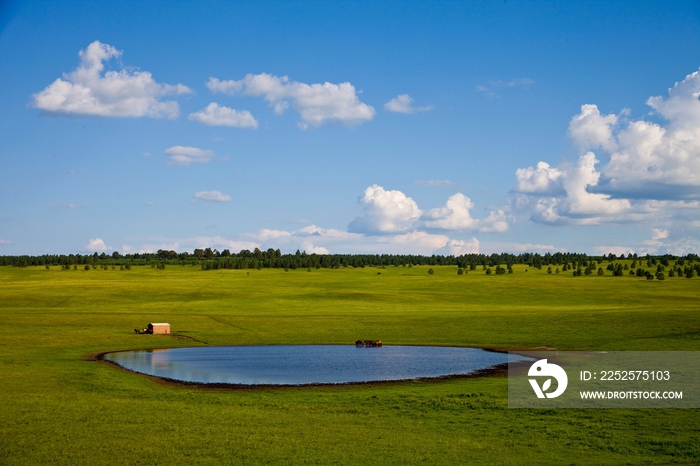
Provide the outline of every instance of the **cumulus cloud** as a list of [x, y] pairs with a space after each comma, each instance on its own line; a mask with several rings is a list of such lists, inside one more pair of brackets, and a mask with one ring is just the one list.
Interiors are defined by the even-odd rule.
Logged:
[[320, 246], [314, 246], [314, 244], [310, 242], [302, 242], [300, 250], [304, 251], [309, 254], [316, 254], [320, 255], [331, 254], [327, 248]]
[[[617, 124], [616, 131], [613, 125], [618, 116], [608, 115], [605, 122], [591, 123], [590, 131], [583, 133], [570, 129], [570, 134], [575, 144], [584, 149], [595, 150], [599, 145], [610, 161], [601, 169], [602, 180], [600, 189], [610, 193], [630, 198], [649, 199], [700, 199], [700, 110], [700, 73], [695, 71], [669, 89], [667, 98], [659, 96], [649, 98], [646, 102], [656, 114], [667, 121], [664, 125], [640, 119]], [[582, 106], [582, 113], [571, 121], [576, 128], [575, 119], [584, 120], [583, 113], [595, 116], [598, 111], [595, 105]]]
[[220, 106], [216, 103], [212, 102], [205, 108], [199, 112], [191, 113], [188, 118], [193, 121], [197, 121], [210, 126], [225, 126], [241, 128], [258, 128], [258, 123], [249, 111], [245, 110], [236, 110], [232, 108], [224, 106]]
[[223, 194], [218, 191], [214, 190], [212, 191], [204, 191], [196, 192], [193, 200], [209, 201], [216, 202], [228, 202], [232, 200], [231, 196]]
[[445, 246], [439, 249], [435, 250], [435, 254], [444, 255], [451, 255], [456, 256], [468, 254], [478, 254], [480, 250], [480, 244], [477, 238], [474, 237], [467, 241], [454, 239], [449, 240]]
[[[529, 211], [533, 220], [557, 224], [593, 224], [618, 221], [660, 220], [684, 209], [696, 209], [700, 193], [700, 73], [695, 71], [668, 90], [668, 97], [657, 96], [648, 98], [647, 103], [655, 114], [666, 121], [660, 123], [639, 119], [630, 119], [628, 109], [616, 114], [603, 115], [596, 105], [587, 104], [570, 120], [568, 134], [576, 147], [583, 153], [574, 164], [566, 162], [555, 168], [542, 161], [535, 166], [516, 170], [515, 207]], [[600, 165], [596, 152], [600, 153], [605, 162]]]
[[172, 165], [182, 165], [186, 166], [195, 163], [203, 164], [209, 162], [215, 155], [213, 151], [200, 149], [195, 147], [187, 146], [174, 146], [163, 151], [168, 157], [168, 163]]
[[168, 95], [178, 95], [193, 92], [188, 87], [181, 84], [173, 85], [156, 83], [149, 72], [123, 69], [119, 71], [110, 71], [104, 72], [105, 62], [121, 56], [123, 52], [110, 45], [95, 41], [85, 49], [79, 52], [80, 64], [73, 72], [66, 73], [43, 90], [32, 96], [32, 106], [46, 112], [79, 116], [128, 117], [176, 118], [180, 112], [178, 102], [160, 99]]
[[602, 148], [607, 151], [611, 151], [615, 149], [617, 145], [613, 137], [613, 129], [619, 118], [613, 114], [603, 116], [596, 105], [582, 105], [580, 113], [574, 116], [570, 122], [568, 132], [569, 136], [582, 150]]
[[492, 211], [488, 217], [484, 219], [475, 219], [471, 217], [470, 211], [474, 206], [470, 198], [461, 193], [456, 193], [448, 198], [445, 206], [429, 210], [423, 214], [421, 218], [423, 225], [427, 228], [460, 231], [503, 232], [508, 230], [508, 224], [506, 214], [501, 210]]
[[207, 83], [207, 87], [213, 92], [219, 92], [229, 95], [243, 95], [263, 97], [273, 108], [276, 114], [281, 115], [291, 104], [301, 115], [300, 128], [318, 127], [329, 121], [335, 121], [348, 125], [359, 124], [372, 119], [375, 114], [374, 108], [360, 101], [354, 86], [348, 82], [337, 84], [326, 82], [322, 84], [307, 84], [289, 80], [287, 76], [280, 77], [264, 73], [256, 75], [250, 73], [240, 80], [222, 80], [212, 77]]
[[656, 241], [662, 239], [668, 238], [669, 234], [669, 230], [659, 229], [651, 229], [652, 235], [652, 240]]
[[492, 210], [487, 218], [476, 219], [471, 216], [470, 211], [474, 206], [473, 202], [462, 193], [457, 193], [449, 197], [444, 206], [424, 211], [420, 209], [415, 201], [399, 190], [387, 190], [376, 184], [367, 188], [359, 202], [363, 206], [364, 216], [355, 218], [348, 226], [348, 230], [352, 232], [370, 234], [381, 234], [401, 233], [424, 229], [431, 230], [460, 231], [503, 232], [509, 229], [508, 217], [503, 210]]
[[553, 194], [557, 191], [561, 190], [561, 180], [563, 172], [557, 168], [551, 167], [545, 162], [539, 161], [536, 167], [521, 168], [516, 170], [516, 181], [517, 179], [516, 191], [524, 193]]
[[[521, 206], [531, 210], [531, 218], [539, 222], [557, 224], [580, 224], [585, 225], [598, 224], [607, 221], [617, 221], [623, 218], [621, 214], [632, 213], [632, 205], [628, 199], [612, 199], [610, 195], [591, 192], [591, 188], [598, 186], [600, 174], [595, 167], [598, 161], [592, 152], [588, 152], [579, 158], [575, 165], [571, 164], [556, 170], [557, 176], [553, 181], [551, 175], [552, 171], [546, 164], [538, 165], [541, 180], [531, 182], [535, 177], [528, 178], [523, 175], [519, 180], [519, 188], [526, 186], [534, 187], [529, 192], [524, 189], [520, 192], [539, 195], [542, 197], [528, 196], [523, 196], [519, 200]], [[519, 173], [538, 174], [538, 171], [530, 167]], [[550, 194], [560, 191], [564, 193], [555, 197]]]
[[426, 112], [432, 109], [432, 106], [414, 107], [413, 104], [414, 99], [407, 94], [401, 94], [384, 104], [385, 110], [396, 113], [411, 114]]
[[406, 196], [403, 192], [396, 190], [387, 190], [376, 184], [366, 189], [359, 203], [364, 207], [365, 216], [355, 218], [348, 226], [350, 232], [375, 234], [402, 232], [410, 230], [423, 213], [412, 198]]
[[83, 249], [90, 252], [102, 252], [113, 249], [109, 246], [105, 245], [104, 241], [98, 237], [94, 239], [90, 239]]

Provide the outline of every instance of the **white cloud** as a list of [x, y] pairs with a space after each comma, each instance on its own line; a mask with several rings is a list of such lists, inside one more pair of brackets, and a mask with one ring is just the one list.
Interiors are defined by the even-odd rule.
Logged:
[[365, 212], [365, 216], [356, 218], [347, 226], [350, 232], [374, 234], [404, 232], [410, 230], [415, 222], [419, 219], [423, 212], [419, 209], [415, 201], [398, 190], [387, 190], [376, 184], [366, 189], [363, 196], [360, 200]]
[[427, 112], [433, 108], [430, 106], [418, 107], [414, 107], [412, 104], [414, 100], [407, 94], [401, 94], [384, 104], [385, 110], [396, 113], [413, 114], [423, 112]]
[[664, 248], [665, 253], [681, 256], [691, 253], [697, 254], [700, 249], [700, 240], [696, 237], [683, 237], [675, 240], [666, 244]]
[[[311, 253], [321, 254], [336, 253], [357, 253], [378, 254], [382, 253], [403, 254], [432, 254], [444, 247], [451, 240], [448, 236], [440, 234], [433, 234], [421, 231], [413, 231], [399, 234], [367, 235], [334, 229], [325, 229], [312, 224], [293, 231], [263, 229], [255, 233], [246, 234], [241, 236], [261, 244], [263, 249], [271, 247], [293, 252], [298, 249]], [[474, 240], [462, 244], [457, 240], [453, 245], [456, 251], [460, 246], [465, 250], [475, 245]]]
[[262, 229], [255, 233], [250, 233], [243, 236], [260, 243], [266, 248], [273, 247], [293, 251], [297, 249], [306, 251], [307, 253], [326, 254], [336, 246], [357, 245], [364, 242], [364, 236], [360, 234], [350, 233], [342, 230], [321, 228], [314, 225], [309, 225], [294, 231]]
[[105, 62], [113, 58], [119, 58], [122, 53], [112, 46], [95, 41], [84, 50], [80, 51], [80, 65], [72, 73], [67, 73], [40, 92], [32, 96], [32, 106], [46, 112], [85, 116], [118, 117], [131, 117], [176, 118], [179, 113], [178, 103], [174, 101], [160, 100], [161, 96], [178, 95], [192, 92], [188, 87], [181, 84], [173, 85], [155, 83], [150, 72], [125, 70], [104, 72]]
[[216, 103], [212, 102], [205, 108], [199, 112], [191, 113], [188, 118], [193, 121], [197, 121], [210, 126], [225, 126], [241, 128], [258, 128], [258, 123], [249, 111], [245, 110], [236, 110], [232, 108], [224, 106], [220, 106]]
[[218, 191], [215, 190], [211, 191], [204, 191], [196, 192], [194, 196], [195, 200], [209, 201], [218, 202], [228, 202], [232, 200], [231, 196], [223, 194]]
[[292, 233], [287, 231], [279, 230], [261, 229], [255, 234], [249, 235], [254, 237], [258, 240], [264, 242], [272, 240], [275, 241], [282, 239], [291, 237]]
[[667, 246], [667, 244], [662, 240], [667, 240], [669, 237], [669, 230], [653, 228], [651, 230], [651, 239], [649, 240], [642, 241], [642, 244], [646, 246], [643, 251], [645, 253], [654, 253], [658, 252], [660, 248]]
[[8, 245], [12, 244], [12, 242], [8, 240], [2, 239], [0, 239], [0, 245]]
[[301, 250], [302, 250], [309, 254], [314, 254], [325, 255], [330, 253], [329, 250], [324, 247], [318, 246], [314, 246], [313, 243], [309, 242], [303, 242], [302, 245]]
[[516, 169], [516, 175], [517, 185], [516, 190], [523, 193], [531, 193], [550, 194], [562, 188], [558, 182], [564, 173], [560, 170], [552, 167], [545, 162], [540, 161], [535, 168], [531, 167]]
[[211, 77], [206, 86], [213, 92], [219, 92], [229, 95], [239, 95], [260, 96], [270, 103], [276, 114], [281, 115], [291, 105], [299, 112], [302, 120], [299, 124], [300, 128], [317, 127], [329, 121], [336, 121], [349, 125], [359, 124], [372, 119], [375, 113], [374, 108], [360, 101], [354, 86], [348, 82], [337, 84], [326, 82], [322, 84], [307, 84], [289, 80], [287, 76], [281, 77], [264, 73], [256, 75], [249, 74], [240, 80], [222, 80]]
[[562, 205], [562, 213], [568, 216], [579, 216], [590, 217], [598, 215], [617, 215], [632, 207], [627, 199], [611, 199], [610, 195], [590, 193], [588, 188], [597, 185], [601, 174], [594, 168], [598, 161], [592, 152], [588, 152], [579, 158], [577, 165], [571, 169], [563, 179], [563, 187], [567, 194], [565, 201]]
[[[665, 125], [642, 120], [630, 121], [623, 125], [618, 123], [619, 129], [609, 136], [604, 124], [598, 124], [597, 137], [587, 138], [573, 132], [574, 142], [582, 148], [594, 149], [598, 144], [611, 160], [601, 169], [602, 179], [601, 188], [608, 192], [631, 198], [650, 199], [700, 199], [700, 138], [700, 74], [696, 71], [669, 89], [667, 99], [659, 96], [649, 98], [646, 102], [656, 114], [668, 121]], [[613, 128], [610, 123], [617, 117], [609, 114], [607, 128]], [[583, 106], [596, 113], [598, 109], [594, 106]]]
[[[538, 170], [531, 168], [518, 170], [516, 174], [519, 191], [524, 192], [517, 201], [520, 207], [531, 211], [531, 218], [539, 222], [555, 224], [575, 224], [586, 225], [597, 224], [609, 221], [619, 221], [623, 219], [622, 214], [633, 213], [632, 205], [628, 199], [612, 199], [610, 195], [591, 192], [591, 188], [598, 186], [600, 174], [595, 168], [598, 161], [592, 152], [588, 152], [579, 158], [576, 165], [566, 165], [557, 169], [552, 169], [545, 163], [538, 164]], [[563, 194], [554, 196], [559, 189], [563, 190]]]
[[90, 252], [102, 252], [113, 249], [109, 246], [105, 245], [104, 241], [98, 237], [94, 239], [90, 239], [83, 249]]
[[446, 230], [463, 231], [503, 232], [508, 230], [508, 223], [505, 213], [501, 210], [492, 211], [488, 217], [484, 219], [475, 219], [471, 217], [470, 211], [474, 206], [473, 202], [468, 197], [461, 193], [457, 193], [449, 197], [444, 207], [435, 208], [424, 213], [421, 218], [423, 224], [426, 228], [430, 228]]
[[383, 252], [395, 254], [413, 254], [430, 255], [439, 249], [443, 248], [449, 242], [450, 238], [444, 235], [438, 234], [432, 234], [421, 231], [415, 231], [398, 235], [377, 237], [377, 242], [384, 247]]
[[602, 148], [607, 151], [611, 151], [615, 149], [617, 145], [613, 137], [612, 131], [618, 120], [617, 116], [613, 114], [602, 116], [596, 105], [582, 105], [580, 114], [574, 116], [570, 122], [568, 132], [569, 136], [582, 150]]
[[432, 187], [450, 188], [450, 187], [454, 186], [454, 183], [448, 180], [429, 180], [425, 181], [421, 180], [416, 180], [415, 183], [416, 185], [420, 185]]
[[449, 240], [445, 246], [439, 249], [435, 250], [435, 254], [456, 256], [468, 254], [478, 254], [480, 249], [480, 244], [477, 238], [472, 238], [468, 241], [453, 239]]
[[657, 229], [651, 229], [652, 235], [652, 240], [658, 240], [668, 238], [669, 234], [669, 230]]
[[186, 166], [195, 163], [203, 164], [209, 162], [215, 155], [213, 151], [200, 149], [195, 147], [187, 146], [174, 146], [165, 150], [164, 153], [169, 156], [168, 164], [182, 165]]
[[[554, 224], [597, 224], [605, 222], [625, 222], [652, 221], [657, 223], [675, 216], [683, 224], [683, 210], [697, 209], [696, 203], [700, 195], [700, 73], [695, 71], [669, 89], [667, 97], [650, 97], [646, 102], [658, 116], [667, 121], [662, 124], [641, 119], [629, 120], [630, 110], [624, 109], [618, 114], [602, 115], [596, 105], [582, 105], [580, 113], [571, 118], [568, 134], [575, 146], [585, 152], [575, 164], [565, 163], [558, 167], [551, 167], [545, 162], [538, 163], [536, 168], [523, 168], [516, 171], [516, 204], [518, 208], [529, 211], [533, 220]], [[596, 168], [599, 160], [593, 151], [599, 151], [607, 162]]]

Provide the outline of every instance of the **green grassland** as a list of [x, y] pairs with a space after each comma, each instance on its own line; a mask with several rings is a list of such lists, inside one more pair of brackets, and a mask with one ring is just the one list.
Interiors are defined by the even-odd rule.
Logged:
[[[461, 345], [500, 348], [554, 348], [562, 350], [700, 350], [700, 279], [672, 278], [657, 282], [631, 276], [572, 276], [571, 272], [548, 275], [545, 271], [515, 265], [515, 274], [486, 275], [481, 269], [457, 276], [457, 267], [435, 267], [431, 276], [427, 266], [348, 269], [202, 270], [189, 266], [169, 266], [164, 270], [136, 266], [131, 270], [72, 270], [0, 267], [0, 465], [31, 464], [653, 464], [700, 463], [700, 413], [696, 409], [578, 410], [508, 409], [506, 376], [492, 376], [436, 381], [414, 381], [370, 385], [222, 390], [174, 386], [118, 369], [106, 363], [86, 360], [86, 354], [109, 350], [202, 345], [351, 343], [357, 339], [380, 339], [389, 344]], [[158, 321], [170, 322], [177, 336], [134, 335], [133, 330]]]

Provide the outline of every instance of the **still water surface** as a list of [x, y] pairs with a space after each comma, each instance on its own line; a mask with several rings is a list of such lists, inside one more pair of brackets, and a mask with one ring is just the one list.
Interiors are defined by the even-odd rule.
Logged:
[[496, 353], [473, 348], [413, 346], [385, 346], [377, 348], [359, 348], [352, 345], [294, 345], [290, 346], [238, 346], [181, 348], [161, 350], [119, 352], [107, 354], [104, 358], [125, 368], [136, 372], [188, 382], [240, 384], [252, 385], [265, 384], [281, 385], [326, 384], [409, 379], [464, 374], [508, 362], [508, 354]]

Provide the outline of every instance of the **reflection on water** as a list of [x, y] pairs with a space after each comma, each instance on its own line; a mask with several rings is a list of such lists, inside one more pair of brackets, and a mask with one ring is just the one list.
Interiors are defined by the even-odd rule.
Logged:
[[[490, 352], [473, 348], [406, 346], [386, 346], [379, 348], [358, 348], [353, 345], [294, 345], [290, 346], [240, 346], [184, 348], [162, 350], [118, 352], [106, 355], [106, 359], [132, 371], [188, 382], [208, 383], [293, 385], [319, 383], [339, 383], [410, 379], [468, 373], [507, 362], [510, 357], [506, 354]], [[511, 361], [518, 357], [511, 355]]]

